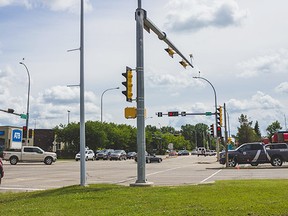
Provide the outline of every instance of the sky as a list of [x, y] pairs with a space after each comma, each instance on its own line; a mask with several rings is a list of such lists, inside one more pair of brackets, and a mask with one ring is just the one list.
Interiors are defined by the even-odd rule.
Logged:
[[[168, 38], [188, 60], [191, 53], [193, 67], [184, 68], [178, 63], [182, 59], [178, 54], [171, 58], [164, 49], [168, 46], [152, 32], [144, 32], [144, 85], [146, 114], [146, 124], [158, 127], [170, 126], [180, 129], [182, 125], [202, 123], [209, 125], [216, 123], [214, 116], [199, 116], [159, 117], [154, 113], [173, 111], [192, 113], [215, 112], [214, 90], [206, 80], [193, 78], [200, 76], [208, 80], [215, 88], [218, 105], [226, 105], [228, 127], [231, 135], [236, 134], [240, 115], [244, 113], [253, 124], [258, 121], [262, 135], [267, 135], [266, 127], [278, 120], [283, 128], [287, 128], [288, 108], [288, 16], [287, 12], [288, 1], [282, 0], [273, 1], [267, 0], [142, 0], [142, 8], [147, 11], [147, 16], [161, 31], [165, 32]], [[0, 0], [0, 109], [5, 110], [9, 108], [20, 114], [25, 113], [27, 108], [28, 76], [25, 67], [18, 62], [24, 62], [29, 71], [31, 82], [29, 114], [29, 128], [52, 128], [60, 124], [67, 125], [69, 116], [69, 122], [80, 122], [80, 90], [77, 86], [80, 82], [80, 54], [78, 50], [66, 52], [80, 47], [80, 0]], [[134, 69], [136, 65], [136, 27], [135, 14], [138, 4], [138, 0], [86, 0], [84, 19], [84, 59], [85, 121], [101, 121], [101, 95], [103, 121], [136, 126], [136, 119], [124, 119], [124, 107], [136, 107], [136, 102], [128, 103], [122, 93], [126, 88], [121, 83], [126, 80], [122, 75], [128, 66]], [[25, 119], [0, 111], [0, 126], [25, 126]], [[136, 72], [133, 72], [133, 97], [136, 98]], [[66, 85], [77, 85], [70, 88]]]

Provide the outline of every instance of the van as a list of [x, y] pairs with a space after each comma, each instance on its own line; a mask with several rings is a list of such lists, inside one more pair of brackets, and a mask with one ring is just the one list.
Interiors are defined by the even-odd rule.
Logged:
[[197, 149], [197, 153], [198, 157], [199, 155], [203, 155], [206, 156], [206, 151], [205, 147], [198, 147]]

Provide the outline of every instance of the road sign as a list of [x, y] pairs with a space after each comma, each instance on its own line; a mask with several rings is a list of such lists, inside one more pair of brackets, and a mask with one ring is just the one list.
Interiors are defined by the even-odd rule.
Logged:
[[25, 114], [20, 114], [20, 117], [23, 119], [27, 119], [27, 115]]

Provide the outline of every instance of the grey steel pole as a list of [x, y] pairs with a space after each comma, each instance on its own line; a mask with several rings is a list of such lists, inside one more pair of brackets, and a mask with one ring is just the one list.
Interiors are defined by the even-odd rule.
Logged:
[[26, 119], [26, 130], [27, 130], [25, 143], [27, 147], [28, 143], [29, 129], [28, 130], [29, 122], [29, 109], [30, 93], [30, 74], [28, 69], [26, 65], [24, 64], [26, 63], [20, 62], [20, 64], [24, 65], [24, 66], [26, 69], [28, 77], [28, 88], [27, 103]]
[[136, 59], [137, 87], [137, 179], [135, 184], [143, 184], [143, 185], [147, 183], [146, 178], [145, 167], [146, 163], [145, 152], [146, 148], [145, 137], [145, 120], [144, 111], [145, 107], [144, 98], [144, 52], [143, 33], [144, 23], [145, 11], [141, 7], [141, 0], [138, 0], [138, 7], [135, 14], [136, 24], [136, 51], [137, 55]]
[[[214, 131], [216, 132], [216, 137], [215, 134], [214, 135], [216, 138], [217, 136], [217, 96], [216, 91], [214, 87], [210, 81], [205, 78], [199, 76], [197, 77], [192, 77], [198, 79], [202, 79], [209, 83], [212, 88], [214, 92], [215, 108], [215, 129]], [[217, 161], [219, 161], [219, 141], [217, 138], [217, 144], [216, 148], [217, 156]]]
[[226, 109], [226, 105], [224, 102], [224, 125], [225, 131], [224, 129], [225, 133], [225, 153], [226, 163], [226, 167], [228, 167], [228, 160], [229, 162], [228, 155], [228, 139], [227, 124], [227, 117], [226, 113], [227, 115]]
[[80, 32], [80, 168], [81, 166], [80, 173], [80, 185], [85, 187], [86, 183], [86, 174], [85, 153], [85, 116], [84, 95], [84, 2], [85, 1], [81, 0], [81, 11]]
[[104, 91], [103, 92], [101, 95], [101, 124], [103, 121], [103, 97], [104, 93], [110, 90], [118, 89], [121, 87], [114, 87], [116, 88], [111, 88], [107, 89]]
[[68, 126], [70, 123], [70, 110], [67, 110], [68, 114]]

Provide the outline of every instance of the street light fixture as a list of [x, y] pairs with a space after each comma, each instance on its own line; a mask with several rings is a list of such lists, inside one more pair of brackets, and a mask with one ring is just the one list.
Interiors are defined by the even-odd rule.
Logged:
[[101, 95], [101, 124], [103, 121], [103, 97], [104, 93], [110, 90], [115, 90], [121, 88], [119, 87], [114, 87], [116, 88], [111, 88], [107, 89], [104, 91], [103, 92]]
[[[30, 91], [30, 74], [28, 69], [26, 65], [24, 65], [26, 64], [22, 62], [18, 62], [21, 64], [25, 67], [27, 72], [28, 78], [28, 87], [27, 104], [26, 119], [26, 130], [28, 131], [29, 117], [29, 107]], [[27, 146], [28, 144], [28, 133], [27, 132], [26, 140], [25, 142]]]
[[[217, 96], [216, 91], [214, 87], [210, 81], [205, 78], [201, 77], [200, 78], [200, 73], [198, 77], [196, 76], [192, 78], [199, 79], [200, 79], [204, 80], [209, 83], [212, 88], [214, 92], [215, 104], [215, 126], [217, 130]], [[219, 160], [219, 142], [217, 142], [217, 160]], [[216, 129], [215, 131], [217, 131]]]

